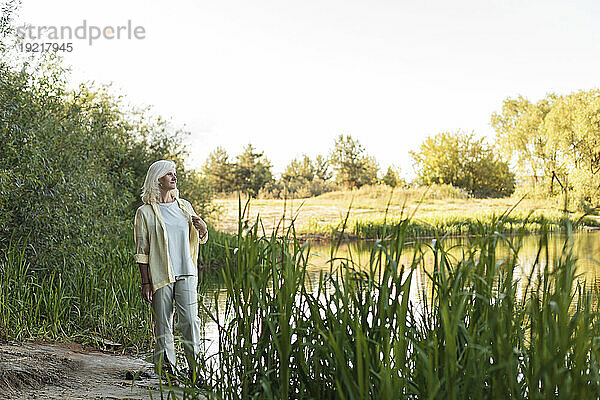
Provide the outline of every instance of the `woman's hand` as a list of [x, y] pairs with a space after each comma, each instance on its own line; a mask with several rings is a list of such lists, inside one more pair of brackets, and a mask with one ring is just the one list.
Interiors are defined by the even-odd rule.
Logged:
[[204, 237], [207, 231], [207, 226], [205, 222], [200, 218], [196, 216], [192, 216], [192, 222], [195, 228], [198, 230], [200, 238]]
[[147, 284], [142, 284], [142, 285], [141, 289], [143, 298], [146, 302], [151, 303], [152, 301], [152, 285], [149, 283], [145, 283]]

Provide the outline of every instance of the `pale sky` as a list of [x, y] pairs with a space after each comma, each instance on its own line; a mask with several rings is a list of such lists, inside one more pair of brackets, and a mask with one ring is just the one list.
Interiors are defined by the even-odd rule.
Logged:
[[17, 23], [79, 27], [85, 18], [88, 25], [107, 26], [126, 25], [128, 20], [145, 29], [145, 40], [96, 40], [91, 46], [84, 40], [72, 40], [74, 51], [65, 55], [66, 64], [72, 66], [72, 82], [110, 82], [135, 105], [152, 105], [155, 113], [170, 118], [174, 125], [192, 131], [187, 147], [191, 154], [190, 166], [199, 167], [215, 146], [222, 146], [234, 157], [248, 142], [264, 152], [279, 174], [291, 159], [305, 153], [312, 157], [329, 152], [338, 134], [351, 134], [378, 160], [383, 173], [391, 163], [400, 167], [404, 176], [412, 176], [412, 163], [408, 150], [416, 150], [427, 136], [459, 129], [493, 138], [490, 117], [507, 97], [522, 95], [534, 101], [551, 92], [563, 93], [600, 88], [600, 1], [408, 1], [272, 0], [166, 1], [110, 0], [99, 2], [56, 0], [23, 0]]

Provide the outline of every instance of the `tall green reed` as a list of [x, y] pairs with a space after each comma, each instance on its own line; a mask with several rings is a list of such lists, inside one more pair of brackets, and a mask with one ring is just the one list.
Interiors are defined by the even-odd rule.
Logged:
[[150, 321], [148, 309], [142, 302], [139, 292], [139, 276], [131, 261], [131, 243], [126, 240], [106, 243], [102, 248], [87, 249], [86, 256], [77, 261], [62, 259], [55, 260], [55, 267], [48, 271], [34, 270], [25, 257], [26, 242], [10, 242], [3, 250], [0, 262], [0, 308], [2, 312], [0, 318], [0, 339], [24, 340], [36, 338], [53, 339], [70, 339], [102, 345], [102, 339], [118, 341], [125, 347], [148, 347], [150, 336]]

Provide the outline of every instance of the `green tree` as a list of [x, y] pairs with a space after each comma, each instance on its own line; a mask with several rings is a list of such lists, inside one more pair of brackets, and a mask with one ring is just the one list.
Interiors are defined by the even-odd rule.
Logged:
[[332, 150], [329, 157], [330, 162], [335, 172], [335, 179], [338, 183], [351, 188], [357, 188], [367, 184], [372, 184], [376, 182], [378, 169], [376, 160], [372, 157], [367, 155], [364, 149], [360, 143], [349, 135], [339, 135], [336, 139]]
[[502, 111], [492, 116], [492, 122], [497, 134], [497, 142], [506, 155], [516, 161], [521, 176], [533, 175], [535, 181], [550, 195], [563, 194], [566, 203], [572, 194], [579, 208], [597, 207], [600, 203], [600, 180], [597, 176], [600, 171], [600, 90], [591, 90], [562, 95], [550, 94], [535, 104], [523, 98], [505, 100]]
[[303, 155], [301, 158], [297, 158], [292, 160], [286, 167], [284, 172], [282, 175], [282, 181], [289, 183], [293, 181], [299, 181], [303, 183], [312, 181], [315, 176], [315, 168], [313, 163], [307, 155]]
[[389, 166], [386, 173], [383, 177], [382, 179], [382, 183], [393, 188], [404, 183], [404, 182], [400, 177], [400, 169], [393, 166]]
[[229, 156], [225, 149], [219, 146], [209, 154], [204, 166], [203, 171], [212, 189], [217, 192], [229, 192], [234, 190], [233, 186], [234, 182], [234, 164], [229, 161]]
[[485, 143], [483, 139], [476, 140], [474, 135], [460, 132], [452, 133], [444, 132], [426, 139], [422, 144], [418, 152], [411, 152], [415, 165], [419, 181], [424, 184], [449, 184], [463, 189], [476, 197], [497, 197], [510, 195], [514, 189], [514, 174], [510, 171], [507, 163], [496, 157], [492, 148]]
[[242, 153], [237, 156], [234, 168], [234, 185], [236, 189], [241, 190], [252, 196], [256, 196], [260, 190], [267, 184], [273, 181], [273, 177], [271, 171], [272, 165], [262, 152], [257, 152], [251, 144], [248, 144]]
[[554, 143], [546, 135], [543, 128], [545, 118], [552, 108], [557, 96], [551, 94], [537, 103], [533, 103], [522, 97], [505, 100], [501, 112], [492, 114], [491, 122], [497, 133], [496, 142], [501, 152], [510, 160], [514, 160], [518, 171], [521, 176], [531, 176], [535, 182], [539, 182], [548, 174], [548, 170], [552, 170], [555, 164], [552, 159], [556, 154], [557, 149]]
[[303, 155], [302, 157], [292, 160], [286, 167], [280, 181], [280, 186], [282, 186], [279, 195], [289, 195], [302, 198], [317, 196], [323, 193], [334, 190], [338, 187], [333, 183], [329, 181], [331, 174], [329, 171], [329, 164], [325, 157], [319, 155], [312, 161], [307, 155]]
[[360, 186], [365, 185], [370, 185], [378, 183], [378, 177], [377, 177], [379, 169], [378, 163], [374, 157], [366, 154], [363, 158], [363, 171], [360, 177], [359, 182]]
[[317, 155], [313, 163], [314, 169], [315, 178], [325, 182], [330, 180], [332, 178], [332, 174], [330, 170], [330, 163], [328, 159], [322, 155]]

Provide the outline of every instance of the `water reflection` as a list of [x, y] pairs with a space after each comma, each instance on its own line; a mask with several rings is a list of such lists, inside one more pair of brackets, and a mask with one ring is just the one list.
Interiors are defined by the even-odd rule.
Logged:
[[[596, 260], [600, 260], [600, 230], [584, 232], [579, 232], [572, 235], [573, 253], [578, 259], [577, 264], [580, 282], [590, 283], [597, 282], [600, 277], [600, 268]], [[369, 241], [342, 243], [334, 254], [336, 258], [352, 260], [352, 264], [358, 269], [368, 271], [370, 264], [370, 256], [375, 242]], [[540, 246], [541, 235], [528, 235], [523, 237], [518, 255], [515, 279], [525, 279], [531, 274]], [[309, 274], [316, 277], [322, 271], [328, 272], [330, 269], [332, 253], [330, 244], [316, 244], [311, 245], [311, 256], [309, 264]], [[423, 240], [419, 244], [407, 243], [400, 262], [405, 265], [411, 265], [417, 247], [424, 252], [422, 265], [426, 271], [430, 272], [433, 267], [433, 254], [430, 249], [434, 244], [432, 240]], [[441, 245], [446, 249], [457, 259], [461, 259], [464, 245], [474, 245], [480, 238], [446, 238]], [[564, 246], [568, 238], [566, 234], [557, 234], [548, 235], [548, 259], [551, 264], [563, 253]], [[511, 256], [512, 252], [508, 243], [500, 239], [495, 253], [498, 260], [504, 259]], [[517, 238], [509, 236], [508, 240], [516, 246]], [[545, 253], [541, 255], [545, 262]], [[537, 272], [533, 271], [534, 277]]]

